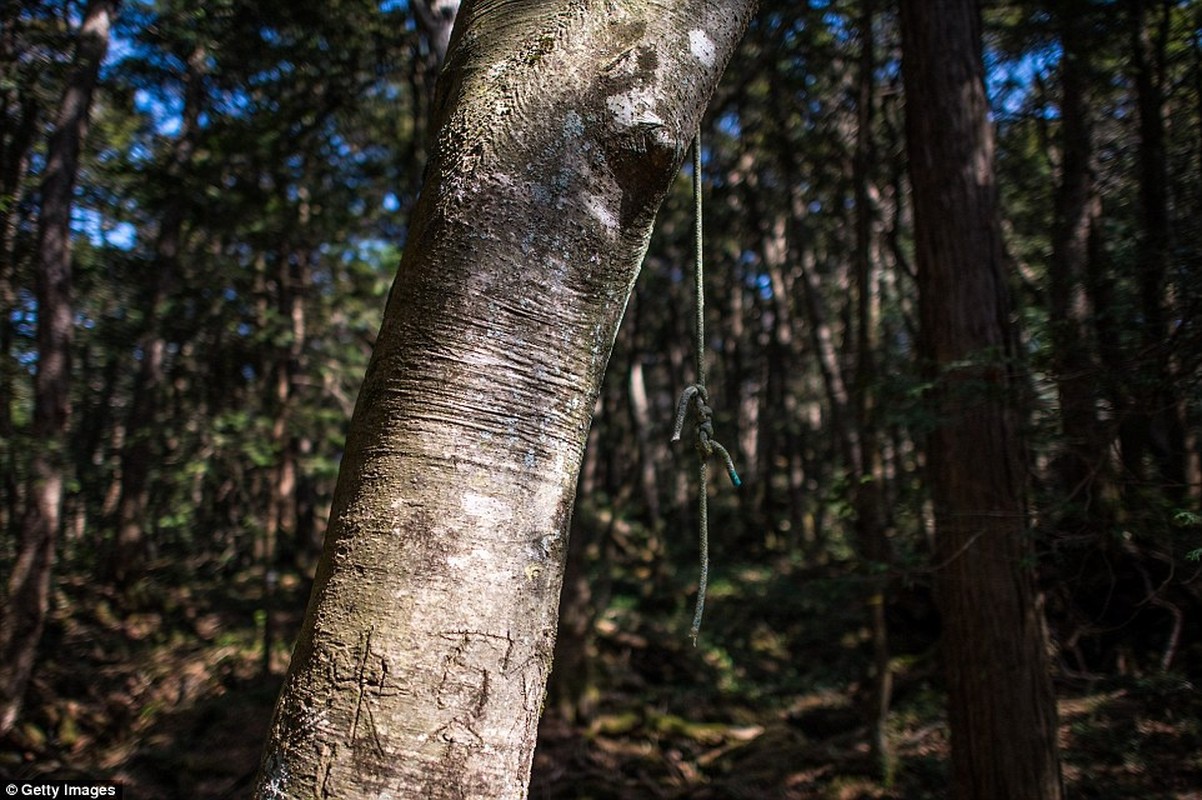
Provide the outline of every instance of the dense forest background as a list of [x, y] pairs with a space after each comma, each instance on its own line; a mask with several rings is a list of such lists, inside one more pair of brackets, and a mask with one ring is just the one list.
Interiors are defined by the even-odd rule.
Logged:
[[[432, 91], [443, 48], [435, 3], [127, 0], [119, 5], [93, 91], [69, 209], [69, 267], [64, 295], [48, 295], [41, 276], [55, 141], [81, 70], [80, 25], [100, 3], [16, 1], [0, 13], [0, 561], [9, 610], [30, 601], [18, 579], [44, 568], [49, 610], [20, 713], [0, 748], [0, 774], [116, 777], [141, 796], [225, 797], [247, 792], [320, 548], [346, 430], [422, 177]], [[944, 797], [946, 778], [939, 619], [931, 596], [933, 512], [923, 474], [925, 438], [940, 422], [923, 398], [932, 377], [918, 357], [915, 262], [897, 10], [885, 0], [763, 2], [703, 128], [710, 386], [716, 428], [737, 462], [743, 487], [711, 486], [711, 581], [706, 623], [696, 650], [687, 638], [697, 577], [694, 454], [669, 442], [677, 397], [692, 375], [692, 207], [687, 170], [665, 205], [597, 405], [573, 522], [556, 661], [535, 767], [532, 797]], [[1198, 798], [1202, 779], [1202, 290], [1202, 4], [1193, 0], [985, 2], [984, 43], [1018, 357], [1007, 365], [1022, 387], [1028, 528], [1060, 706], [1065, 781], [1072, 796]], [[47, 468], [62, 476], [62, 512], [44, 565], [19, 559]], [[53, 415], [35, 375], [57, 345], [69, 364]], [[50, 301], [69, 316], [58, 344], [45, 339]]]

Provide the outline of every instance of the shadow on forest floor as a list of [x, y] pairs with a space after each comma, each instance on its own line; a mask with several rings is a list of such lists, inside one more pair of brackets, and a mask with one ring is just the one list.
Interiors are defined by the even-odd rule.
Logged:
[[[652, 611], [615, 581], [613, 602], [598, 622], [594, 652], [595, 706], [588, 721], [570, 725], [550, 702], [541, 726], [530, 796], [533, 800], [633, 798], [760, 799], [945, 798], [947, 742], [930, 622], [917, 612], [894, 622], [897, 680], [890, 735], [898, 758], [893, 785], [885, 789], [871, 773], [864, 720], [855, 705], [868, 648], [856, 581], [836, 574], [800, 576], [787, 568], [733, 570], [733, 578], [715, 583], [700, 647], [690, 647], [685, 630], [690, 615], [682, 603]], [[0, 777], [107, 778], [124, 782], [127, 798], [242, 798], [248, 794], [287, 656], [283, 645], [274, 648], [271, 674], [263, 672], [264, 615], [262, 585], [247, 573], [233, 578], [194, 570], [166, 589], [166, 577], [138, 597], [138, 611], [117, 613], [115, 600], [81, 578], [63, 578], [43, 650], [43, 663], [30, 696], [30, 719], [0, 749]], [[1202, 800], [1202, 694], [1181, 675], [1106, 678], [1088, 686], [1060, 686], [1061, 741], [1068, 796], [1093, 800], [1148, 798]], [[303, 580], [282, 581], [276, 622], [288, 636], [295, 631], [306, 598]]]

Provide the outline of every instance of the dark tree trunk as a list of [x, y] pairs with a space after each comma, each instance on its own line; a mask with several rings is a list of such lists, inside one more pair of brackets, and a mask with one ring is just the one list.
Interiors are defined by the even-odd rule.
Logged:
[[1088, 333], [1090, 313], [1086, 284], [1094, 225], [1100, 213], [1100, 198], [1095, 190], [1088, 90], [1091, 75], [1088, 3], [1066, 0], [1060, 6], [1059, 20], [1063, 53], [1061, 61], [1061, 172], [1054, 199], [1054, 222], [1049, 277], [1050, 320], [1063, 445], [1063, 449], [1056, 462], [1056, 477], [1065, 506], [1060, 516], [1060, 527], [1066, 534], [1101, 532], [1106, 505], [1102, 495], [1106, 484], [1109, 438], [1096, 414], [1098, 373]]
[[30, 475], [15, 562], [8, 581], [7, 602], [0, 617], [0, 736], [15, 723], [33, 668], [49, 605], [51, 578], [60, 519], [67, 465], [66, 438], [70, 412], [70, 353], [73, 325], [70, 231], [71, 209], [82, 143], [86, 136], [93, 92], [107, 48], [111, 22], [117, 8], [117, 0], [91, 0], [85, 12], [74, 59], [48, 148], [42, 185], [35, 279], [38, 359], [34, 385], [32, 441], [39, 443], [30, 460]]
[[870, 754], [882, 783], [892, 783], [894, 757], [888, 739], [888, 719], [892, 689], [886, 608], [888, 581], [883, 568], [892, 563], [882, 492], [882, 467], [873, 386], [877, 370], [875, 361], [878, 293], [875, 287], [872, 252], [874, 214], [870, 194], [870, 170], [876, 158], [873, 133], [875, 68], [874, 27], [875, 9], [873, 0], [865, 0], [859, 25], [861, 41], [857, 99], [857, 130], [853, 166], [855, 206], [854, 270], [856, 295], [856, 367], [851, 399], [856, 431], [856, 470], [853, 477], [856, 535], [859, 550], [870, 571], [868, 603], [873, 654], [869, 698]]
[[[170, 194], [160, 222], [156, 241], [152, 287], [145, 307], [146, 329], [138, 341], [141, 357], [132, 392], [132, 400], [125, 424], [126, 436], [121, 455], [120, 493], [116, 513], [117, 530], [109, 570], [117, 584], [124, 586], [141, 574], [146, 556], [146, 532], [149, 527], [150, 472], [154, 454], [153, 440], [158, 429], [157, 422], [164, 397], [165, 363], [167, 342], [161, 329], [169, 296], [178, 272], [179, 254], [187, 210], [186, 191]], [[184, 181], [192, 156], [204, 95], [203, 80], [205, 49], [198, 47], [190, 54], [187, 64], [181, 131], [175, 143], [167, 174], [174, 182]]]
[[[1185, 469], [1184, 428], [1173, 385], [1165, 297], [1170, 251], [1169, 187], [1164, 110], [1164, 72], [1166, 19], [1162, 19], [1160, 32], [1154, 32], [1147, 13], [1148, 0], [1130, 0], [1133, 66], [1139, 122], [1139, 179], [1143, 228], [1138, 250], [1142, 351], [1136, 361], [1140, 375], [1127, 424], [1134, 427], [1125, 438], [1124, 462], [1137, 478], [1145, 478], [1144, 455], [1148, 451], [1170, 498], [1179, 499], [1185, 494]], [[1162, 13], [1168, 15], [1168, 6], [1164, 3]]]
[[936, 381], [929, 397], [939, 420], [928, 441], [928, 469], [936, 522], [935, 587], [944, 624], [943, 651], [948, 683], [948, 708], [955, 796], [968, 800], [1052, 800], [1061, 796], [1056, 737], [1056, 706], [1048, 672], [1041, 615], [1035, 599], [1026, 530], [1024, 482], [1013, 343], [993, 176], [993, 139], [983, 81], [979, 10], [975, 0], [905, 0], [901, 6], [907, 145], [913, 192], [921, 326], [921, 353]]
[[602, 375], [658, 209], [697, 127], [700, 116], [750, 15], [752, 2], [690, 0], [675, 4], [581, 2], [520, 3], [472, 0], [462, 6], [435, 103], [439, 134], [402, 261], [350, 427], [322, 562], [264, 756], [257, 797], [524, 798], [554, 640], [566, 536], [581, 457]]
[[[5, 442], [0, 470], [3, 475], [0, 491], [0, 532], [15, 532], [16, 521], [20, 516], [19, 488], [13, 407], [17, 394], [14, 390], [19, 374], [10, 358], [14, 329], [10, 321], [18, 303], [16, 287], [18, 236], [21, 220], [19, 201], [23, 193], [28, 172], [29, 157], [40, 122], [42, 110], [35, 94], [26, 87], [17, 88], [15, 76], [11, 77], [7, 70], [0, 69], [0, 78], [11, 85], [0, 91], [0, 118], [7, 128], [0, 134], [0, 441]], [[9, 20], [5, 20], [0, 29], [0, 68], [16, 63], [19, 44]]]

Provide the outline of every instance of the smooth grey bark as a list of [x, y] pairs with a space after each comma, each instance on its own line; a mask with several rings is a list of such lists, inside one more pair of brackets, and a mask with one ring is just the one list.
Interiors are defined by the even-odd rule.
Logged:
[[408, 242], [354, 414], [315, 587], [264, 754], [256, 797], [521, 798], [526, 794], [537, 726], [552, 654], [570, 511], [592, 410], [615, 334], [645, 250], [655, 215], [753, 7], [751, 0], [505, 2], [470, 0], [461, 7], [436, 100], [437, 141]]
[[6, 602], [0, 614], [0, 736], [8, 732], [16, 721], [33, 668], [50, 602], [51, 576], [60, 521], [66, 469], [66, 436], [70, 413], [70, 352], [73, 324], [70, 218], [82, 144], [87, 134], [93, 94], [108, 45], [110, 27], [118, 5], [117, 0], [92, 0], [85, 11], [73, 61], [48, 145], [42, 183], [35, 278], [38, 359], [35, 377], [32, 440], [39, 444], [30, 460], [26, 501], [13, 568], [8, 577]]

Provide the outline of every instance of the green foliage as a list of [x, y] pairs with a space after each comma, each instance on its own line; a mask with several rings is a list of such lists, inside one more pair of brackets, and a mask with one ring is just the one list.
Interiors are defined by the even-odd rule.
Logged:
[[[1202, 516], [1195, 512], [1184, 509], [1179, 509], [1174, 512], [1172, 521], [1175, 526], [1181, 528], [1189, 529], [1196, 539], [1199, 531], [1202, 531]], [[1186, 559], [1194, 561], [1198, 561], [1202, 560], [1202, 547], [1191, 550], [1186, 553]]]
[[[344, 0], [312, 9], [232, 0], [198, 6], [163, 0], [123, 8], [115, 48], [98, 94], [76, 206], [75, 277], [76, 288], [75, 476], [87, 518], [107, 536], [125, 483], [123, 463], [134, 440], [145, 441], [150, 505], [143, 533], [172, 532], [170, 540], [205, 549], [239, 537], [237, 529], [262, 530], [274, 473], [286, 458], [301, 463], [299, 495], [317, 508], [332, 489], [345, 429], [403, 241], [402, 210], [412, 200], [411, 167], [405, 161], [425, 100], [412, 93], [416, 35], [404, 14], [365, 0]], [[22, 97], [53, 107], [69, 45], [64, 20], [35, 2], [16, 10], [17, 69], [0, 69], [10, 132], [17, 132]], [[8, 413], [13, 437], [4, 439], [16, 475], [23, 474], [24, 454], [15, 445], [31, 416], [27, 369], [37, 362], [32, 335], [37, 311], [5, 311], [7, 320], [24, 320], [4, 337]], [[22, 196], [5, 197], [6, 207], [23, 211], [38, 181], [36, 158]], [[33, 224], [17, 227], [16, 253], [25, 253]], [[29, 274], [22, 265], [15, 275], [22, 303]], [[160, 355], [153, 373], [145, 372], [150, 347]]]

